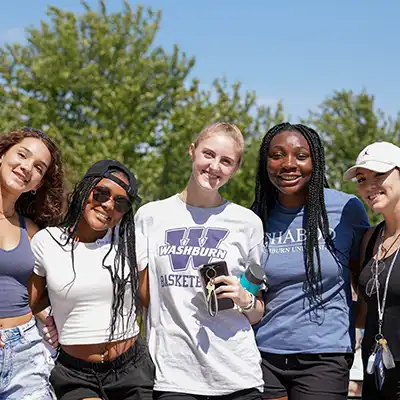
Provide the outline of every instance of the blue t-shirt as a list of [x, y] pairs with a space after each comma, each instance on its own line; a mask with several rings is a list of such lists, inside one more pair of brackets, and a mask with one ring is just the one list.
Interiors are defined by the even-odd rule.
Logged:
[[[306, 276], [303, 254], [303, 241], [308, 229], [303, 225], [304, 207], [288, 209], [279, 204], [274, 207], [268, 219], [268, 229], [269, 245], [264, 256], [264, 266], [268, 279], [268, 290], [265, 295], [266, 314], [260, 323], [255, 327], [257, 343], [260, 351], [278, 354], [348, 352], [353, 352], [354, 331], [351, 312], [351, 272], [348, 266], [351, 260], [359, 260], [359, 249], [360, 241], [369, 224], [367, 213], [360, 200], [353, 195], [330, 189], [325, 189], [325, 201], [329, 224], [338, 258], [341, 263], [336, 262], [326, 245], [320, 233], [320, 248], [323, 290], [323, 308], [310, 300], [310, 295], [302, 291]], [[314, 262], [317, 270], [317, 262], [315, 257]]]

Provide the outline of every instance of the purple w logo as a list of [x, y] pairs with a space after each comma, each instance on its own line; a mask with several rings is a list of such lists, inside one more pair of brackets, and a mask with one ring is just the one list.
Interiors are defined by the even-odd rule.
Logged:
[[213, 228], [194, 227], [192, 228], [182, 228], [166, 230], [166, 245], [159, 246], [159, 256], [169, 256], [172, 270], [175, 271], [182, 271], [188, 269], [191, 265], [195, 270], [201, 265], [210, 262], [213, 258], [220, 259], [225, 259], [227, 252], [219, 248], [221, 242], [228, 236], [229, 232], [227, 229]]

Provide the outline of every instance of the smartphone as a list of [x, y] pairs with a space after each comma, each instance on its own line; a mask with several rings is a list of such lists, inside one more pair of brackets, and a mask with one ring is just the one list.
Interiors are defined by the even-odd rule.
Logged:
[[[229, 272], [225, 261], [218, 261], [200, 266], [198, 270], [201, 280], [204, 293], [207, 298], [207, 290], [206, 288], [209, 281], [215, 277], [223, 275], [228, 276]], [[232, 299], [218, 299], [218, 310], [225, 310], [234, 308], [234, 303]], [[215, 285], [216, 289], [217, 288], [225, 284], [224, 283], [220, 283]]]

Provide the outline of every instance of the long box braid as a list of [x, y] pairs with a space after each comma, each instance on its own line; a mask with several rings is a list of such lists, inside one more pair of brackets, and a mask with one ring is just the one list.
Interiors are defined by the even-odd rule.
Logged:
[[292, 125], [286, 121], [273, 127], [265, 134], [260, 147], [258, 165], [256, 176], [255, 197], [251, 209], [261, 218], [265, 232], [264, 241], [268, 251], [269, 239], [267, 234], [268, 224], [268, 217], [277, 200], [277, 190], [268, 177], [267, 168], [268, 154], [270, 143], [273, 137], [284, 131], [293, 131], [302, 134], [309, 144], [312, 163], [312, 173], [309, 183], [308, 194], [305, 206], [305, 215], [304, 224], [307, 234], [303, 243], [306, 278], [304, 290], [312, 295], [313, 299], [321, 304], [323, 291], [322, 282], [322, 270], [320, 252], [318, 241], [319, 229], [328, 249], [341, 268], [330, 231], [324, 196], [324, 189], [329, 187], [325, 174], [325, 157], [323, 145], [317, 132], [311, 128], [301, 124]]

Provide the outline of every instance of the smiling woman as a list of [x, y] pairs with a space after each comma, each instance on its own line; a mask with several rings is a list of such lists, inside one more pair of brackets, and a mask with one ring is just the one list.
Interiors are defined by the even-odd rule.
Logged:
[[[135, 176], [127, 167], [114, 160], [102, 160], [92, 166], [78, 184], [71, 196], [67, 214], [60, 226], [42, 230], [33, 238], [32, 247], [36, 261], [30, 288], [32, 306], [39, 302], [47, 285], [60, 345], [60, 353], [50, 379], [58, 398], [85, 398], [152, 399], [154, 368], [145, 345], [140, 337], [136, 317], [141, 315], [142, 307], [148, 303], [147, 271], [136, 264], [133, 203], [140, 200], [137, 194], [138, 188]], [[111, 370], [115, 371], [111, 378], [109, 374]]]
[[40, 228], [60, 221], [62, 217], [62, 210], [64, 199], [64, 182], [60, 151], [48, 135], [37, 129], [26, 127], [0, 136], [1, 173], [1, 179], [4, 179], [3, 191], [17, 198], [16, 207], [23, 215], [36, 223]]
[[[238, 279], [249, 266], [259, 265], [263, 244], [263, 233], [260, 219], [249, 210], [222, 198], [219, 191], [239, 169], [244, 150], [244, 141], [241, 131], [234, 125], [228, 122], [217, 122], [205, 128], [189, 146], [189, 155], [192, 162], [191, 176], [186, 186], [181, 192], [166, 199], [149, 203], [140, 208], [136, 215], [139, 266], [148, 269], [150, 286], [149, 329], [149, 348], [156, 367], [155, 400], [201, 400], [206, 398], [216, 400], [261, 400], [262, 377], [259, 356], [251, 326], [261, 318], [264, 308], [261, 296], [256, 297], [243, 288]], [[199, 273], [202, 265], [219, 261], [221, 275], [209, 282], [207, 297], [201, 282]], [[210, 298], [222, 306], [219, 311], [213, 311]], [[224, 309], [223, 304], [229, 304], [228, 309]]]
[[[300, 133], [296, 131], [285, 131], [273, 137], [270, 144], [268, 154], [269, 161], [267, 165], [267, 170], [270, 181], [277, 189], [281, 204], [287, 207], [294, 207], [304, 204], [308, 193], [308, 184], [310, 180], [312, 172], [312, 164], [309, 144], [304, 136]], [[282, 164], [285, 167], [281, 168]]]
[[265, 295], [266, 312], [261, 322], [255, 327], [257, 344], [261, 352], [264, 378], [264, 399], [315, 400], [328, 398], [334, 400], [347, 399], [349, 372], [353, 356], [354, 333], [351, 311], [351, 272], [358, 264], [360, 238], [368, 226], [367, 214], [361, 202], [355, 197], [329, 188], [325, 176], [324, 150], [317, 132], [307, 126], [299, 124], [282, 123], [270, 129], [263, 139], [260, 149], [253, 209], [262, 219], [265, 235], [264, 269], [268, 277], [269, 287]]
[[37, 398], [52, 399], [53, 395], [49, 382], [50, 367], [45, 356], [45, 349], [35, 323], [28, 301], [28, 280], [34, 269], [34, 258], [30, 245], [30, 240], [40, 227], [57, 223], [62, 215], [63, 195], [63, 177], [60, 152], [48, 135], [38, 129], [24, 128], [0, 135], [0, 377], [0, 398], [24, 398], [34, 393]]
[[400, 259], [398, 255], [400, 247], [400, 148], [392, 143], [384, 142], [375, 142], [361, 151], [354, 166], [348, 169], [344, 176], [344, 180], [356, 179], [359, 193], [370, 208], [384, 217], [384, 221], [368, 230], [362, 241], [361, 266], [358, 291], [360, 295], [358, 299], [357, 320], [358, 328], [365, 328], [362, 346], [362, 354], [364, 370], [364, 377], [362, 398], [368, 400], [400, 399]]

